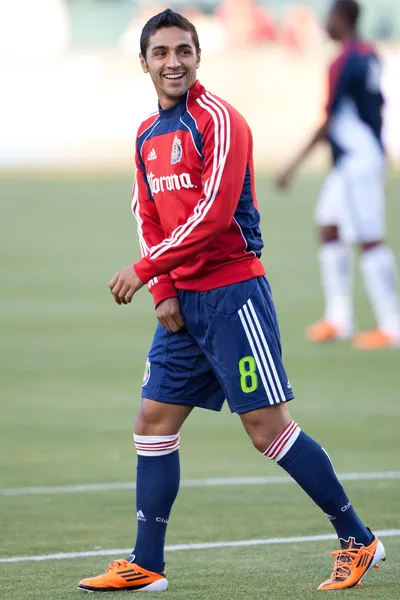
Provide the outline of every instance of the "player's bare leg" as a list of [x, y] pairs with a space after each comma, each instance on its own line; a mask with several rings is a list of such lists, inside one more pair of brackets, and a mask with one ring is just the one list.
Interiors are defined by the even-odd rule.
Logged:
[[306, 336], [309, 341], [316, 343], [321, 343], [339, 339], [345, 339], [351, 336], [353, 327], [352, 286], [352, 264], [351, 249], [340, 240], [338, 228], [336, 225], [325, 225], [319, 227], [320, 246], [319, 251], [319, 259], [324, 298], [324, 315], [322, 319], [309, 326], [306, 331]]
[[289, 413], [288, 408], [286, 403], [282, 403], [262, 408], [240, 415], [241, 420], [246, 431], [250, 437], [254, 446], [259, 452], [264, 453], [273, 441], [289, 424], [292, 420]]
[[194, 407], [177, 404], [167, 404], [147, 399], [142, 399], [142, 404], [135, 421], [134, 434], [140, 436], [169, 436], [177, 434]]
[[240, 415], [244, 426], [257, 449], [285, 469], [327, 516], [336, 530], [339, 540], [341, 549], [334, 553], [335, 565], [330, 578], [318, 587], [322, 590], [341, 589], [353, 587], [359, 584], [364, 575], [381, 560], [385, 560], [385, 552], [382, 544], [363, 523], [356, 513], [337, 476], [327, 453], [318, 443], [304, 433], [297, 424], [292, 421], [286, 403], [280, 403]]
[[111, 563], [105, 573], [95, 577], [82, 580], [77, 587], [85, 591], [163, 591], [167, 589], [168, 584], [164, 571], [164, 549], [166, 530], [171, 509], [179, 489], [180, 472], [179, 459], [179, 431], [193, 407], [158, 402], [148, 399], [143, 399], [140, 411], [136, 419], [134, 438], [138, 456], [136, 487], [137, 518], [138, 522], [136, 544], [132, 554], [126, 559], [118, 559]]
[[366, 350], [393, 347], [400, 344], [400, 304], [398, 290], [398, 281], [396, 261], [392, 250], [381, 240], [361, 244], [360, 266], [365, 288], [373, 310], [377, 326], [374, 330], [356, 335], [352, 343], [356, 348]]

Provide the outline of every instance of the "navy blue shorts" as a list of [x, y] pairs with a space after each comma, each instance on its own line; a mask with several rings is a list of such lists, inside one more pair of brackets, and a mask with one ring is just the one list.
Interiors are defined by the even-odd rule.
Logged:
[[143, 384], [143, 398], [173, 404], [180, 404], [220, 411], [226, 398], [232, 412], [245, 413], [259, 408], [293, 399], [294, 395], [282, 362], [279, 327], [270, 288], [265, 276], [203, 292], [180, 291], [178, 296], [186, 329], [173, 334], [158, 324], [147, 361]]

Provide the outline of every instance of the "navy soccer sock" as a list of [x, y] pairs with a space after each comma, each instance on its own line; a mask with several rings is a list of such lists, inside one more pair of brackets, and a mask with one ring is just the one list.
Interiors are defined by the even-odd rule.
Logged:
[[160, 573], [164, 571], [164, 549], [166, 532], [171, 509], [178, 493], [180, 480], [179, 445], [180, 438], [178, 434], [171, 436], [134, 436], [135, 444], [138, 455], [137, 470], [136, 493], [137, 525], [137, 536], [134, 550], [128, 560], [148, 570]]
[[318, 443], [301, 431], [297, 424], [292, 421], [271, 444], [264, 454], [275, 461], [288, 472], [291, 476], [323, 511], [330, 520], [341, 540], [348, 540], [351, 536], [357, 542], [367, 546], [373, 541], [374, 537], [370, 531], [362, 522], [356, 513], [337, 476], [327, 453]]

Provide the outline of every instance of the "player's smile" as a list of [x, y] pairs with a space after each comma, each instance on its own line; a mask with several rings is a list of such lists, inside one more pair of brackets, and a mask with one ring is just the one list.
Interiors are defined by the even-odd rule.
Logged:
[[168, 88], [174, 90], [178, 87], [179, 94], [183, 94], [189, 86], [186, 85], [187, 82], [186, 71], [180, 70], [179, 71], [162, 73], [162, 79], [166, 80], [169, 84]]
[[180, 72], [182, 73], [171, 73], [165, 74], [162, 76], [169, 80], [173, 80], [180, 79], [185, 76], [185, 72]]

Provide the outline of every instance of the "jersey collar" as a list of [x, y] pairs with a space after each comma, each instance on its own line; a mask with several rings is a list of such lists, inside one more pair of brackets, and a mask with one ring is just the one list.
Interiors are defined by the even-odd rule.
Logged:
[[158, 105], [160, 118], [164, 121], [168, 120], [172, 120], [183, 115], [187, 107], [194, 103], [201, 94], [205, 92], [205, 88], [201, 85], [198, 79], [193, 86], [185, 93], [175, 105], [170, 108], [164, 110]]
[[357, 45], [360, 41], [359, 37], [355, 35], [355, 36], [349, 38], [343, 42], [341, 46], [342, 48], [342, 52], [346, 52], [350, 50], [353, 46]]

